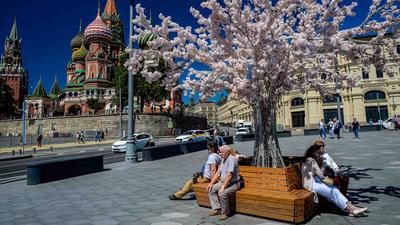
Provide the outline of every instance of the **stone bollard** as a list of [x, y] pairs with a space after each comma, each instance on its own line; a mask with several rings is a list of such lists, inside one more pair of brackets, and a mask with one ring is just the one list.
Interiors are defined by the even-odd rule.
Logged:
[[36, 148], [33, 148], [33, 154], [36, 154]]

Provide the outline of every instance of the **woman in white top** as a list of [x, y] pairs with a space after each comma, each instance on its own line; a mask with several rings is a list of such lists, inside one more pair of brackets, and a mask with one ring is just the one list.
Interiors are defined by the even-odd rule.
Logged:
[[328, 185], [323, 182], [325, 178], [321, 170], [320, 165], [323, 163], [321, 158], [324, 145], [323, 141], [321, 146], [318, 142], [309, 147], [305, 154], [304, 161], [301, 167], [303, 185], [303, 189], [304, 188], [320, 195], [326, 198], [338, 206], [342, 210], [348, 212], [350, 216], [355, 216], [364, 213], [368, 208], [359, 208], [354, 205], [340, 192], [338, 188], [332, 185]]

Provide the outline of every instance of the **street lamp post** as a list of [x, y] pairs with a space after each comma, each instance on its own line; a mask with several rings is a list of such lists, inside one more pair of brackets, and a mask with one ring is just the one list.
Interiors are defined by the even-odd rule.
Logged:
[[[135, 124], [135, 117], [133, 109], [134, 104], [133, 103], [134, 81], [132, 72], [129, 69], [128, 80], [128, 136], [126, 145], [127, 147], [125, 159], [125, 162], [137, 162], [138, 159], [137, 156], [136, 148], [135, 143], [133, 137], [134, 128]], [[131, 37], [132, 37], [133, 29], [132, 25], [133, 17], [133, 12], [134, 0], [130, 0], [130, 12], [129, 35], [129, 43], [128, 47], [129, 55], [130, 59], [132, 57], [132, 53], [133, 47]]]
[[119, 110], [120, 108], [119, 113], [119, 127], [120, 133], [119, 131], [120, 138], [123, 138], [122, 121], [122, 96], [121, 91], [122, 93], [122, 89], [121, 74], [119, 77]]
[[379, 94], [377, 91], [376, 96], [377, 103], [378, 109], [379, 120], [378, 123], [379, 121], [380, 130], [382, 130], [382, 120], [380, 108], [379, 98]]
[[[339, 120], [341, 124], [342, 123], [340, 104], [340, 88], [338, 80], [338, 77], [336, 80], [336, 93], [337, 106], [338, 122]], [[338, 132], [340, 133], [340, 127]]]
[[26, 112], [25, 114], [26, 108], [26, 99], [24, 98], [22, 105], [22, 122], [23, 120], [22, 127], [23, 125], [22, 130], [22, 141], [21, 139], [22, 151], [24, 155], [24, 150], [26, 142]]

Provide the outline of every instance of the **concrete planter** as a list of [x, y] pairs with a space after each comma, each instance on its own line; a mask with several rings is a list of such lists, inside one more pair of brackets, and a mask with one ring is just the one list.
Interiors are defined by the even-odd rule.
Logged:
[[307, 135], [319, 135], [319, 129], [304, 129], [304, 133], [305, 137]]

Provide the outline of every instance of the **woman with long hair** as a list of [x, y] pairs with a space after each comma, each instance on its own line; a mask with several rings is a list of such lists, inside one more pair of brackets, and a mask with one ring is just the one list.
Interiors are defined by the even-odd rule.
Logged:
[[[343, 211], [348, 212], [350, 216], [356, 216], [361, 214], [365, 212], [368, 208], [361, 208], [354, 205], [340, 192], [338, 188], [332, 185], [324, 183], [325, 178], [322, 171], [320, 167], [323, 162], [322, 156], [325, 145], [321, 140], [321, 142], [317, 142], [310, 146], [305, 153], [303, 162], [301, 168], [303, 187], [304, 188], [322, 196], [332, 202]], [[316, 197], [315, 202], [319, 201]]]

